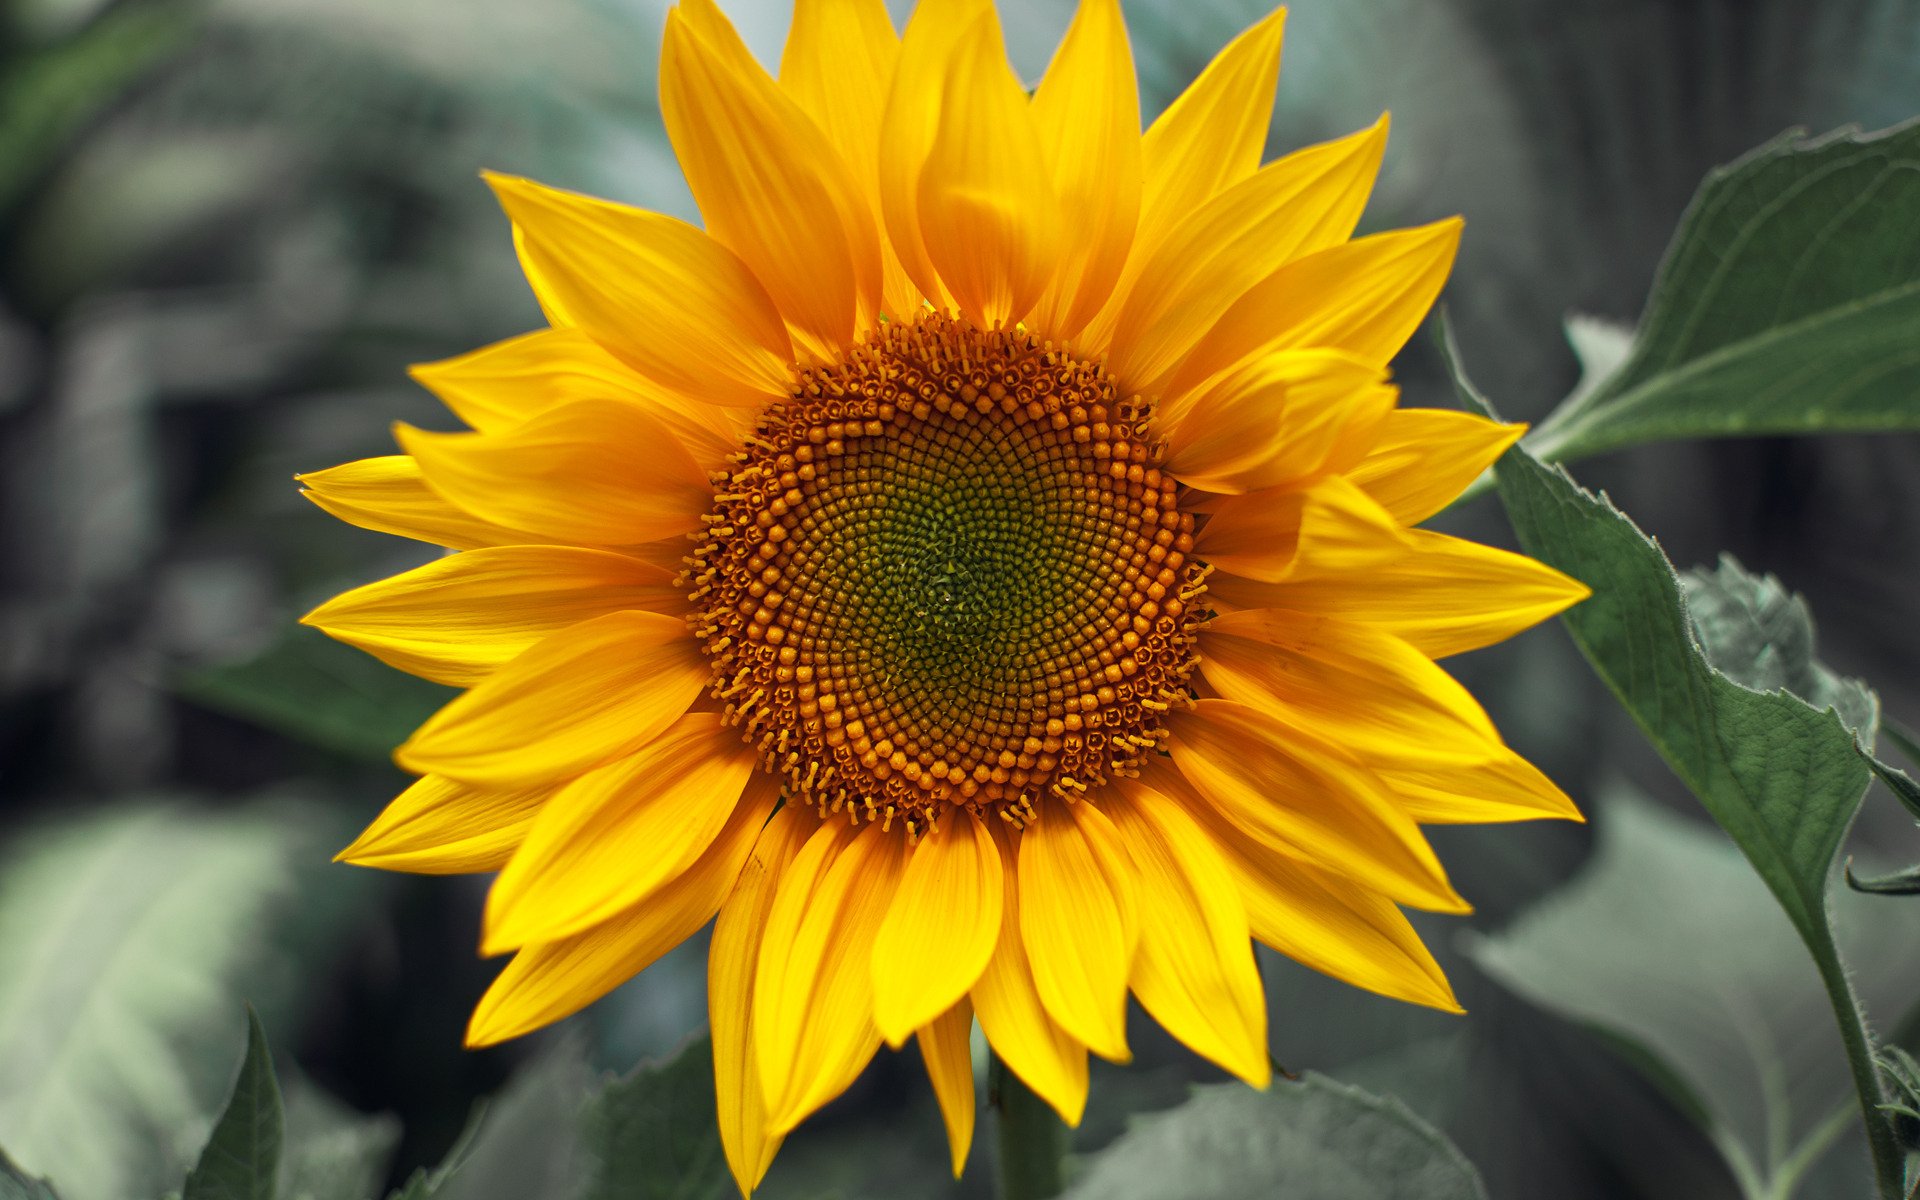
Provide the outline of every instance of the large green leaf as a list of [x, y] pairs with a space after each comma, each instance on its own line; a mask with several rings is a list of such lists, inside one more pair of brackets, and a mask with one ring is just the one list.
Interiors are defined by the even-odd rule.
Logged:
[[1566, 460], [1640, 443], [1681, 438], [1920, 428], [1920, 222], [1920, 121], [1874, 134], [1842, 132], [1814, 139], [1791, 133], [1708, 175], [1670, 246], [1630, 355], [1616, 372], [1548, 417], [1529, 443], [1539, 457]]
[[[1868, 768], [1854, 746], [1854, 736], [1833, 711], [1822, 711], [1784, 690], [1757, 693], [1714, 667], [1696, 637], [1675, 571], [1661, 550], [1606, 498], [1583, 490], [1562, 470], [1546, 467], [1526, 450], [1515, 446], [1496, 465], [1499, 489], [1521, 545], [1530, 555], [1587, 583], [1595, 594], [1562, 617], [1576, 643], [1659, 752], [1746, 854], [1816, 954], [1832, 949], [1824, 903], [1834, 858], [1868, 785]], [[1487, 407], [1455, 365], [1455, 379], [1469, 405]]]
[[284, 1134], [284, 1110], [268, 1044], [257, 1015], [249, 1007], [247, 1046], [229, 1099], [184, 1186], [181, 1200], [275, 1200]]
[[1485, 1200], [1478, 1173], [1450, 1142], [1400, 1104], [1311, 1073], [1298, 1082], [1277, 1081], [1263, 1093], [1234, 1084], [1197, 1087], [1191, 1099], [1176, 1108], [1137, 1119], [1127, 1133], [1088, 1161], [1063, 1200], [1230, 1200], [1258, 1196], [1295, 1196], [1317, 1200]]
[[[1518, 995], [1629, 1046], [1656, 1081], [1673, 1089], [1683, 1108], [1697, 1114], [1749, 1198], [1786, 1197], [1854, 1119], [1851, 1076], [1820, 978], [1793, 930], [1734, 846], [1712, 828], [1665, 812], [1628, 793], [1602, 806], [1597, 854], [1581, 877], [1499, 933], [1468, 946], [1478, 964]], [[1867, 1007], [1897, 1014], [1920, 989], [1920, 934], [1899, 905], [1843, 893], [1835, 899], [1844, 948]], [[1864, 1192], [1859, 1159], [1840, 1156], [1827, 1169], [1851, 1173], [1844, 1194]]]
[[177, 1187], [202, 1145], [233, 1073], [242, 998], [283, 1011], [297, 979], [295, 949], [282, 941], [315, 911], [328, 906], [308, 894], [335, 841], [332, 823], [310, 809], [287, 802], [216, 815], [161, 805], [109, 810], [18, 836], [0, 859], [0, 1085], [0, 1142], [27, 1171], [50, 1178], [69, 1200], [123, 1200]]
[[724, 1200], [737, 1194], [718, 1138], [711, 1043], [704, 1035], [663, 1064], [644, 1064], [622, 1079], [610, 1083], [590, 1102], [583, 1116], [582, 1139], [590, 1165], [585, 1200]]

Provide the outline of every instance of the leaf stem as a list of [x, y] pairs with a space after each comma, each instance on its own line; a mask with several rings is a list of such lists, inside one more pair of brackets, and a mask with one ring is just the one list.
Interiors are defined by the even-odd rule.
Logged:
[[1881, 1200], [1905, 1200], [1904, 1175], [1904, 1156], [1888, 1116], [1879, 1108], [1886, 1100], [1865, 1017], [1828, 926], [1823, 922], [1820, 928], [1820, 945], [1811, 948], [1836, 1018], [1853, 1075]]
[[989, 1088], [997, 1114], [999, 1160], [1000, 1200], [1042, 1200], [1059, 1195], [1064, 1186], [1063, 1162], [1068, 1146], [1069, 1130], [1052, 1109], [994, 1055], [989, 1064]]

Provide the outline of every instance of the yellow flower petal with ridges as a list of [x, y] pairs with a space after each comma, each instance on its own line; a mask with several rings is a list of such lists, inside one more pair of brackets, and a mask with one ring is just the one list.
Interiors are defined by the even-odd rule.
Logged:
[[[569, 321], [645, 378], [682, 394], [708, 397], [719, 403], [759, 406], [783, 394], [792, 347], [777, 308], [747, 266], [705, 232], [673, 218], [571, 194], [510, 176], [487, 176], [508, 215], [525, 234], [526, 255], [567, 309]], [[609, 273], [597, 268], [606, 261], [624, 262], [625, 270]]]
[[1121, 794], [1108, 810], [1137, 867], [1141, 936], [1131, 975], [1132, 988], [1149, 1013], [1195, 1051], [1256, 1087], [1265, 1087], [1271, 1079], [1265, 993], [1251, 952], [1247, 914], [1227, 863], [1207, 833], [1171, 801], [1128, 781], [1116, 785]]
[[467, 1043], [472, 1046], [490, 1045], [518, 1036], [574, 1013], [625, 982], [711, 921], [738, 878], [776, 799], [770, 790], [743, 798], [718, 836], [684, 872], [640, 902], [576, 934], [523, 947], [498, 977], [478, 1005], [468, 1028]]
[[916, 1033], [916, 1039], [940, 1108], [949, 1139], [953, 1174], [956, 1179], [962, 1174], [971, 1145], [975, 1121], [975, 1096], [970, 1051], [971, 1005], [964, 999]]
[[869, 327], [879, 306], [881, 281], [878, 235], [871, 210], [855, 189], [853, 175], [813, 121], [762, 69], [711, 0], [688, 0], [669, 12], [661, 66], [661, 105], [665, 125], [712, 236], [740, 256], [766, 289], [799, 343], [814, 356], [831, 359], [859, 328]]
[[1054, 802], [1021, 837], [1018, 860], [1021, 938], [1037, 992], [1049, 1015], [1090, 1050], [1116, 1062], [1131, 1060], [1124, 1027], [1127, 983], [1139, 937], [1133, 870], [1123, 843], [1109, 820], [1089, 804]]
[[663, 568], [625, 555], [571, 546], [508, 546], [472, 550], [342, 594], [306, 614], [301, 620], [348, 644], [358, 646], [391, 665], [431, 680], [457, 686], [473, 685], [550, 634], [616, 611], [636, 609], [676, 615], [684, 611], [684, 599]]
[[[781, 62], [779, 82], [833, 144], [860, 183], [856, 197], [867, 205], [876, 228], [883, 224], [877, 185], [881, 120], [900, 54], [900, 42], [881, 0], [796, 0], [793, 20]], [[904, 270], [890, 240], [879, 239], [882, 271], [882, 310], [897, 320], [918, 310], [922, 298]]]
[[1130, 252], [1138, 220], [1141, 183], [1140, 113], [1132, 56], [1118, 0], [1083, 0], [1033, 98], [1032, 116], [1044, 156], [1052, 162], [1053, 193], [1070, 219], [1063, 223], [1060, 262], [1032, 320], [1061, 340], [1075, 337], [1106, 303]]
[[542, 788], [507, 792], [478, 788], [430, 774], [418, 780], [395, 798], [355, 841], [334, 858], [361, 866], [426, 874], [458, 874], [499, 870], [511, 858], [552, 789]]
[[769, 1130], [784, 1134], [850, 1084], [882, 1042], [873, 1020], [872, 951], [879, 925], [897, 888], [904, 860], [904, 844], [875, 822], [858, 827], [831, 821], [819, 827], [782, 878], [766, 921], [759, 961], [752, 1019], [757, 1065], [766, 1098]]
[[[1018, 898], [1017, 873], [1009, 869], [1004, 873], [1005, 895], [1001, 930], [994, 953], [971, 995], [982, 1029], [1007, 1067], [1072, 1126], [1077, 1126], [1084, 1112], [1088, 1089], [1087, 1049], [1050, 1016], [1040, 998], [1019, 929], [1019, 915], [1023, 910]], [[1009, 847], [1003, 846], [1003, 862], [1009, 859]]]
[[616, 399], [641, 407], [666, 427], [702, 465], [716, 465], [735, 449], [745, 428], [732, 411], [645, 382], [581, 330], [556, 328], [524, 334], [455, 358], [412, 366], [409, 373], [475, 431], [501, 434], [544, 412], [576, 401]]
[[965, 995], [984, 970], [1000, 933], [1003, 865], [993, 838], [981, 819], [963, 812], [921, 837], [912, 850], [897, 894], [878, 931], [872, 965], [875, 993], [875, 1019], [882, 1034], [894, 1048]]
[[679, 876], [707, 850], [739, 805], [769, 810], [778, 794], [778, 784], [754, 770], [754, 758], [714, 713], [689, 713], [631, 755], [584, 774], [554, 794], [488, 895], [481, 952], [493, 955], [534, 942], [548, 942], [571, 936], [644, 899]]
[[1257, 841], [1367, 883], [1400, 902], [1438, 911], [1467, 911], [1415, 823], [1392, 804], [1379, 777], [1339, 749], [1248, 705], [1210, 699], [1200, 701], [1177, 723], [1174, 761], [1193, 787], [1235, 825]]
[[296, 477], [307, 499], [334, 516], [356, 526], [455, 549], [545, 542], [550, 539], [487, 521], [451, 503], [429, 487], [414, 458], [403, 454], [360, 460]]
[[342, 857], [408, 871], [494, 870], [482, 949], [517, 952], [475, 1012], [474, 1044], [514, 1037], [590, 1003], [714, 916], [708, 984], [720, 1142], [743, 1195], [758, 1186], [787, 1131], [846, 1089], [883, 1045], [918, 1039], [959, 1170], [973, 1138], [972, 1019], [1002, 1065], [1070, 1123], [1086, 1111], [1089, 1051], [1125, 1061], [1129, 995], [1185, 1045], [1257, 1086], [1271, 1073], [1254, 940], [1364, 989], [1447, 1010], [1459, 1005], [1399, 905], [1465, 911], [1420, 825], [1579, 816], [1435, 659], [1503, 639], [1581, 599], [1585, 587], [1529, 559], [1415, 528], [1460, 494], [1519, 431], [1465, 414], [1400, 410], [1388, 367], [1441, 291], [1458, 246], [1458, 220], [1352, 238], [1382, 160], [1387, 122], [1262, 163], [1283, 36], [1279, 11], [1236, 38], [1145, 133], [1120, 3], [1085, 0], [1031, 97], [1012, 71], [991, 0], [922, 0], [898, 37], [880, 0], [798, 0], [776, 83], [753, 58], [713, 0], [686, 0], [668, 13], [661, 108], [707, 228], [506, 176], [490, 176], [548, 328], [414, 370], [472, 432], [397, 431], [409, 452], [303, 476], [311, 500], [349, 522], [452, 548], [458, 554], [322, 604], [308, 621], [407, 670], [467, 688], [396, 752], [421, 778]]
[[752, 1020], [761, 943], [779, 882], [817, 825], [810, 812], [783, 807], [766, 823], [716, 921], [709, 953], [708, 988], [719, 1124], [723, 1151], [743, 1195], [757, 1187], [783, 1138], [768, 1128], [766, 1101], [757, 1063]]
[[1473, 414], [1435, 409], [1400, 409], [1388, 415], [1371, 448], [1346, 474], [1404, 525], [1417, 525], [1449, 504], [1527, 430], [1525, 425], [1498, 423]]
[[647, 744], [681, 716], [706, 682], [706, 665], [697, 646], [684, 636], [684, 621], [646, 612], [619, 612], [574, 626], [541, 642], [435, 713], [395, 754], [407, 769], [441, 773], [472, 783], [505, 787], [568, 777]]

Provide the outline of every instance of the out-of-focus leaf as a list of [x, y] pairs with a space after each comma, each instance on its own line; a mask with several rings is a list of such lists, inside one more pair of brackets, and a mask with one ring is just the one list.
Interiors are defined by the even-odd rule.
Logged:
[[1748, 689], [1764, 692], [1784, 689], [1818, 709], [1834, 709], [1843, 723], [1869, 748], [1873, 745], [1879, 724], [1879, 699], [1863, 682], [1833, 673], [1815, 657], [1814, 624], [1804, 598], [1787, 592], [1776, 577], [1749, 574], [1734, 557], [1723, 553], [1717, 570], [1694, 569], [1680, 574], [1681, 587], [1695, 635], [1712, 667]]
[[[1784, 1197], [1855, 1118], [1851, 1077], [1820, 977], [1795, 935], [1735, 848], [1710, 828], [1666, 813], [1629, 794], [1603, 805], [1597, 854], [1581, 877], [1497, 935], [1475, 939], [1468, 949], [1481, 968], [1533, 1003], [1617, 1039], [1689, 1111], [1697, 1114], [1749, 1197]], [[1920, 988], [1920, 934], [1901, 907], [1842, 894], [1835, 901], [1844, 948], [1867, 1007], [1897, 1015]]]
[[233, 1070], [239, 1003], [244, 994], [272, 1013], [294, 988], [292, 954], [279, 942], [305, 920], [313, 898], [303, 896], [336, 840], [333, 828], [313, 810], [277, 802], [219, 816], [160, 806], [115, 809], [20, 835], [0, 859], [0, 1102], [0, 1141], [26, 1170], [54, 1180], [68, 1200], [123, 1200], [177, 1185], [200, 1150]]
[[193, 25], [190, 11], [184, 4], [162, 1], [120, 5], [54, 47], [13, 60], [0, 79], [0, 215], [8, 214], [30, 189], [77, 129], [122, 98], [126, 88], [142, 73], [182, 46]]
[[4, 1151], [0, 1151], [0, 1200], [61, 1200], [48, 1181], [30, 1176], [15, 1164]]
[[1699, 437], [1920, 428], [1920, 240], [1920, 121], [1874, 134], [1842, 132], [1815, 139], [1787, 134], [1707, 177], [1672, 242], [1628, 360], [1600, 385], [1557, 411], [1533, 434], [1530, 446], [1542, 458], [1568, 460], [1643, 442]]
[[365, 1200], [378, 1194], [401, 1130], [398, 1119], [389, 1114], [365, 1115], [351, 1110], [295, 1072], [281, 1079], [285, 1111], [285, 1132], [277, 1192], [278, 1200]]
[[721, 1147], [716, 1116], [711, 1042], [703, 1035], [666, 1063], [641, 1065], [626, 1077], [609, 1083], [589, 1103], [582, 1117], [582, 1141], [589, 1163], [585, 1200], [722, 1200], [738, 1195]]
[[1263, 1093], [1234, 1084], [1197, 1087], [1191, 1099], [1177, 1108], [1143, 1117], [1107, 1149], [1089, 1158], [1064, 1200], [1234, 1200], [1254, 1196], [1295, 1196], [1326, 1200], [1486, 1200], [1478, 1173], [1450, 1142], [1400, 1104], [1311, 1073], [1298, 1082], [1277, 1081]]
[[591, 1089], [583, 1052], [578, 1043], [569, 1038], [521, 1069], [503, 1090], [478, 1109], [465, 1134], [438, 1169], [411, 1180], [403, 1196], [436, 1200], [517, 1200], [533, 1196], [577, 1197], [582, 1173], [581, 1112]]
[[454, 694], [454, 690], [398, 672], [375, 659], [306, 628], [292, 628], [259, 656], [244, 662], [195, 672], [181, 679], [177, 688], [186, 697], [215, 710], [247, 720], [334, 753], [370, 761], [387, 761], [394, 747]]
[[284, 1110], [267, 1040], [256, 1015], [249, 1007], [247, 1047], [229, 1099], [192, 1171], [186, 1176], [182, 1200], [275, 1200], [284, 1129]]
[[[1674, 569], [1661, 550], [1611, 503], [1580, 488], [1564, 471], [1544, 466], [1526, 450], [1515, 446], [1496, 465], [1499, 490], [1522, 547], [1532, 556], [1590, 585], [1595, 593], [1561, 618], [1586, 657], [1667, 762], [1745, 853], [1817, 956], [1834, 954], [1824, 898], [1836, 853], [1868, 786], [1868, 770], [1841, 718], [1785, 691], [1757, 693], [1717, 670], [1697, 641]], [[1466, 405], [1485, 411], [1487, 405], [1452, 361], [1455, 382]]]

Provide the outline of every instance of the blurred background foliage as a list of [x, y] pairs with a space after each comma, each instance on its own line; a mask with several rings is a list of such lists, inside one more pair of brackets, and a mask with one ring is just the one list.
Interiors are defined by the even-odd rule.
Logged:
[[[287, 1124], [281, 1196], [426, 1195], [484, 1200], [599, 1191], [619, 1123], [651, 1104], [707, 1117], [696, 1071], [640, 1076], [589, 1104], [589, 1079], [672, 1053], [704, 1024], [702, 938], [559, 1030], [479, 1054], [459, 1048], [466, 1016], [493, 968], [473, 955], [482, 881], [377, 877], [327, 860], [403, 783], [386, 752], [446, 695], [292, 623], [319, 598], [421, 561], [424, 548], [336, 523], [299, 500], [291, 474], [387, 450], [390, 420], [452, 427], [403, 370], [539, 324], [479, 169], [501, 169], [693, 217], [655, 108], [655, 65], [665, 0], [0, 0], [0, 1147], [71, 1200], [156, 1196], [181, 1187], [242, 1063], [248, 1001], [272, 1033]], [[1554, 626], [1455, 663], [1517, 745], [1582, 801], [1594, 823], [1434, 831], [1474, 917], [1422, 923], [1472, 1015], [1450, 1018], [1355, 992], [1263, 952], [1277, 1059], [1342, 1081], [1309, 1085], [1338, 1113], [1353, 1084], [1401, 1103], [1451, 1137], [1495, 1200], [1741, 1196], [1738, 1160], [1780, 1167], [1775, 1138], [1813, 1139], [1802, 1196], [1865, 1194], [1858, 1134], [1833, 1108], [1832, 1018], [1785, 920]], [[1859, 0], [1297, 0], [1292, 9], [1271, 153], [1356, 129], [1391, 108], [1394, 134], [1369, 229], [1465, 213], [1468, 238], [1445, 302], [1474, 379], [1511, 417], [1538, 418], [1573, 387], [1580, 367], [1562, 331], [1568, 312], [1630, 327], [1680, 213], [1705, 172], [1790, 127], [1882, 126], [1920, 113], [1920, 2]], [[1809, 599], [1827, 662], [1876, 689], [1884, 713], [1918, 718], [1920, 440], [1905, 436], [1699, 441], [1638, 449], [1583, 465], [1684, 569], [1729, 552]], [[938, 1117], [913, 1056], [885, 1055], [853, 1090], [791, 1140], [763, 1192], [772, 1197], [990, 1195], [992, 1137], [981, 1137], [967, 1178], [949, 1182]], [[1172, 1108], [1217, 1074], [1140, 1020], [1132, 1067], [1098, 1065], [1079, 1153], [1124, 1141], [1081, 1185], [1193, 1150], [1205, 1113]], [[1262, 5], [1253, 0], [1128, 0], [1146, 112], [1157, 112]], [[1857, 965], [1880, 1028], [1911, 1037], [1920, 933], [1898, 897], [1847, 897]], [[1071, 11], [1067, 0], [1038, 0], [1003, 12], [1015, 65], [1036, 79]], [[1901, 810], [1870, 800], [1849, 848], [1866, 865], [1920, 859]], [[1453, 404], [1437, 353], [1419, 338], [1397, 365], [1409, 404]], [[763, 60], [777, 61], [787, 0], [727, 5]], [[1511, 545], [1499, 507], [1483, 499], [1442, 517], [1449, 530]], [[1737, 1038], [1721, 1039], [1733, 1003], [1757, 1006]]]

